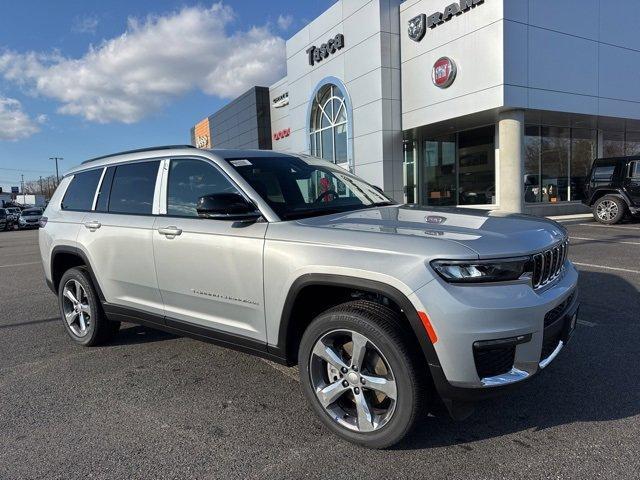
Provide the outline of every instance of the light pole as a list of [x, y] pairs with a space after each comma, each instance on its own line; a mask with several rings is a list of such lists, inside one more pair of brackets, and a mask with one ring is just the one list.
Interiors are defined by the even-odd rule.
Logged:
[[63, 157], [51, 157], [48, 159], [53, 160], [54, 160], [56, 164], [56, 185], [59, 184], [59, 180], [58, 161], [64, 160], [63, 159]]

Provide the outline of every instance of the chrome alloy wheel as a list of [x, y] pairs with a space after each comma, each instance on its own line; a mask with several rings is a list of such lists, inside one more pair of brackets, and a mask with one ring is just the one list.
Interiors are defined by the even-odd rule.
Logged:
[[91, 309], [88, 303], [88, 298], [85, 289], [77, 280], [71, 279], [65, 285], [63, 291], [63, 310], [64, 318], [74, 335], [78, 337], [83, 337], [87, 335], [92, 319], [92, 314]]
[[618, 215], [619, 208], [616, 202], [609, 200], [604, 200], [597, 205], [597, 216], [602, 220], [606, 221], [610, 221]]
[[378, 430], [388, 423], [394, 412], [397, 399], [397, 392], [395, 378], [388, 362], [378, 348], [363, 335], [351, 330], [334, 330], [326, 334], [315, 343], [309, 362], [309, 368], [311, 384], [318, 400], [329, 416], [337, 423], [344, 427], [357, 432], [370, 432]]

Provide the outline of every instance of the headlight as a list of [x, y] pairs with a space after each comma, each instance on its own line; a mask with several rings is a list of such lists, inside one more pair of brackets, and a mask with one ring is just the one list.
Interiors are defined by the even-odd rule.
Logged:
[[461, 261], [435, 260], [430, 263], [433, 268], [444, 280], [453, 283], [473, 283], [510, 281], [519, 279], [526, 273], [531, 271], [531, 266], [530, 257], [519, 257], [517, 258], [471, 261]]
[[24, 218], [20, 217], [19, 219], [19, 223], [22, 224], [26, 224], [26, 220], [25, 222]]

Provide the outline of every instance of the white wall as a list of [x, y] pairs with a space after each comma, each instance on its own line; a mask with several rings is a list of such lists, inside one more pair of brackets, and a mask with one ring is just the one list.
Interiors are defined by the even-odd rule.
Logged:
[[640, 91], [638, 87], [640, 79], [640, 2], [636, 0], [621, 0], [614, 2], [603, 0], [564, 0], [560, 2], [553, 0], [505, 0], [505, 55], [509, 58], [505, 70], [505, 93], [509, 105], [537, 109], [636, 119], [640, 119]]
[[[408, 129], [491, 109], [506, 107], [635, 119], [640, 119], [640, 4], [639, 0], [490, 0], [428, 32], [420, 43], [413, 42], [406, 33], [407, 21], [420, 13], [430, 14], [447, 6], [449, 0], [407, 0], [401, 7], [403, 128]], [[450, 88], [442, 90], [432, 85], [430, 75], [433, 64], [440, 56], [450, 56], [459, 66], [458, 78]]]
[[[409, 38], [407, 30], [409, 20], [420, 14], [430, 15], [438, 11], [442, 12], [451, 2], [447, 0], [409, 0], [400, 6], [402, 74], [402, 122], [405, 130], [494, 108], [501, 107], [503, 98], [503, 56], [502, 52], [503, 34], [503, 0], [489, 0], [433, 29], [428, 29], [424, 37], [419, 43]], [[441, 89], [433, 84], [431, 74], [433, 65], [439, 58], [445, 56], [454, 60], [458, 69], [456, 80], [449, 88]]]
[[[401, 0], [342, 0], [334, 4], [325, 12], [287, 41], [287, 78], [290, 104], [288, 119], [279, 121], [278, 130], [288, 121], [291, 131], [287, 149], [296, 152], [308, 152], [307, 116], [312, 93], [320, 81], [327, 77], [335, 77], [341, 80], [345, 85], [353, 107], [352, 130], [354, 172], [374, 184], [384, 188], [386, 192], [397, 198], [402, 197], [402, 150], [400, 72], [400, 39], [398, 6]], [[345, 47], [313, 66], [309, 65], [306, 50], [313, 45], [318, 46], [341, 32], [345, 39]], [[273, 147], [280, 149], [277, 141]]]

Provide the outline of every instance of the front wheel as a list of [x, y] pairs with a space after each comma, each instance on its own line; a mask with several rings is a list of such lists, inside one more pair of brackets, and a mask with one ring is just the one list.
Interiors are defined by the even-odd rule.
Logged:
[[593, 215], [596, 221], [609, 225], [615, 224], [621, 221], [624, 217], [626, 213], [626, 205], [624, 201], [618, 197], [609, 195], [606, 195], [599, 199], [593, 206]]
[[400, 441], [410, 431], [423, 408], [425, 368], [412, 345], [399, 314], [387, 307], [370, 301], [355, 301], [340, 305], [321, 314], [312, 322], [303, 335], [299, 351], [299, 363], [301, 382], [305, 395], [322, 422], [335, 433], [349, 441], [371, 448], [386, 448]]

